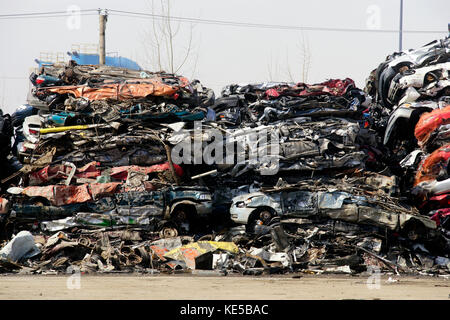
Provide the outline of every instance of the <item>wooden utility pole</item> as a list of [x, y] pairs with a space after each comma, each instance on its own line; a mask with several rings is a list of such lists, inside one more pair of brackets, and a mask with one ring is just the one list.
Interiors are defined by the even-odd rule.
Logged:
[[107, 12], [106, 10], [102, 12], [103, 11], [99, 10], [99, 64], [104, 66], [105, 62], [105, 54], [106, 56], [105, 49], [105, 33], [107, 17]]

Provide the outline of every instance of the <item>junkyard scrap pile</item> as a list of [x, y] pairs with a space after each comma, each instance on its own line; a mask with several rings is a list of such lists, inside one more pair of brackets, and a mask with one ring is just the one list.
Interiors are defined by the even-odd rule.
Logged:
[[[44, 65], [38, 73], [30, 76], [35, 100], [17, 109], [13, 115], [2, 115], [2, 167], [0, 209], [1, 229], [0, 272], [56, 273], [79, 268], [83, 272], [195, 272], [203, 269], [222, 274], [235, 273], [250, 275], [296, 272], [317, 273], [359, 273], [377, 270], [399, 274], [416, 273], [447, 276], [450, 272], [450, 180], [448, 176], [450, 108], [449, 74], [450, 40], [446, 38], [417, 49], [390, 55], [370, 76], [364, 91], [357, 88], [352, 79], [332, 79], [316, 84], [277, 82], [227, 85], [218, 98], [198, 81], [162, 72], [136, 71], [113, 67], [69, 64]], [[13, 146], [9, 141], [15, 135]]]

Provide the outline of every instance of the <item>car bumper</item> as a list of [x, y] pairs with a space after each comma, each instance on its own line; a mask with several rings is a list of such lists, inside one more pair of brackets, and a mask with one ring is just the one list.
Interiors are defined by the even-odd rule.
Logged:
[[240, 208], [237, 207], [233, 204], [230, 209], [230, 214], [231, 218], [234, 222], [242, 224], [246, 224], [248, 223], [248, 219], [250, 215], [255, 209], [255, 208], [246, 207]]

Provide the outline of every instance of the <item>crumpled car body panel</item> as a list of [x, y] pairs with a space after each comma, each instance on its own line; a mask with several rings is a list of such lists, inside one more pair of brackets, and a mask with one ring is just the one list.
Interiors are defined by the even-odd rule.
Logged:
[[388, 208], [382, 201], [363, 196], [353, 195], [347, 192], [341, 191], [327, 191], [329, 192], [300, 190], [298, 191], [282, 191], [266, 193], [255, 193], [244, 195], [234, 198], [230, 211], [231, 217], [234, 222], [247, 224], [251, 222], [252, 213], [259, 209], [266, 207], [273, 209], [273, 212], [282, 217], [327, 217], [334, 220], [340, 220], [352, 223], [371, 225], [397, 231], [404, 227], [408, 221], [416, 220], [429, 229], [436, 229], [435, 222], [426, 217], [417, 214], [413, 214], [404, 208], [399, 206]]
[[[373, 145], [373, 133], [364, 130], [356, 120], [337, 118], [322, 118], [317, 120], [308, 118], [300, 118], [251, 128], [247, 127], [243, 128], [229, 129], [223, 143], [226, 150], [231, 149], [237, 154], [238, 161], [230, 166], [229, 171], [232, 176], [238, 176], [248, 171], [262, 171], [275, 162], [269, 157], [274, 154], [273, 150], [277, 150], [276, 156], [279, 171], [306, 171], [339, 168], [346, 168], [363, 167], [368, 154], [364, 151], [358, 149], [360, 145]], [[211, 139], [207, 130], [202, 130], [202, 135], [194, 136], [194, 130], [183, 129], [170, 134], [167, 139], [175, 146], [185, 144], [189, 145], [193, 141], [199, 140], [199, 144]], [[248, 146], [252, 137], [257, 137], [260, 133], [268, 135], [276, 135], [280, 141], [276, 141], [276, 149], [273, 148], [273, 142], [268, 139], [264, 142], [260, 142], [250, 150]], [[267, 159], [261, 159], [256, 163], [250, 163], [249, 151], [257, 148], [258, 154], [268, 155]], [[194, 148], [190, 148], [191, 159], [195, 159]]]
[[[387, 145], [395, 139], [400, 133], [405, 131], [405, 126], [409, 128], [416, 125], [413, 121], [419, 120], [420, 118], [416, 120], [417, 116], [426, 112], [430, 112], [440, 107], [439, 103], [428, 101], [421, 102], [405, 103], [396, 108], [390, 115], [386, 128], [384, 136], [383, 144]], [[414, 120], [412, 118], [413, 113], [415, 115]], [[411, 128], [415, 129], [416, 127]]]
[[277, 98], [280, 96], [306, 96], [327, 95], [342, 96], [350, 89], [355, 87], [355, 84], [353, 80], [349, 78], [343, 79], [332, 79], [319, 83], [313, 84], [285, 82], [271, 82], [250, 84], [230, 85], [224, 88], [221, 95], [226, 96], [232, 93], [241, 93], [254, 91], [259, 93], [268, 98]]
[[70, 204], [81, 203], [95, 200], [103, 196], [114, 194], [122, 183], [112, 182], [110, 183], [95, 183], [80, 185], [71, 185], [67, 186], [63, 185], [53, 185], [41, 187], [36, 186], [24, 187], [23, 194], [29, 197], [41, 197], [47, 199], [54, 205], [58, 206]]
[[447, 176], [447, 170], [448, 164], [450, 157], [450, 144], [446, 144], [432, 153], [420, 163], [420, 164], [415, 177], [414, 186], [418, 186], [419, 184], [424, 182], [436, 180], [440, 176]]
[[[174, 187], [153, 191], [132, 191], [113, 193], [117, 190], [105, 190], [107, 183], [90, 185], [74, 186], [79, 188], [60, 188], [64, 186], [30, 187], [23, 191], [30, 195], [47, 198], [53, 205], [49, 206], [43, 205], [15, 204], [12, 209], [14, 218], [21, 221], [35, 221], [52, 220], [47, 223], [43, 223], [44, 228], [51, 231], [62, 230], [68, 227], [80, 225], [106, 226], [127, 225], [144, 225], [155, 224], [165, 218], [170, 218], [171, 209], [179, 204], [188, 204], [194, 206], [199, 216], [206, 216], [212, 212], [211, 194], [207, 188], [197, 187]], [[103, 187], [100, 194], [99, 188], [95, 189], [95, 185]], [[54, 220], [63, 217], [69, 217], [58, 221]], [[58, 196], [51, 196], [52, 191]], [[64, 200], [62, 196], [68, 196]], [[62, 206], [57, 203], [64, 203]], [[93, 194], [92, 198], [89, 193]]]
[[387, 57], [385, 61], [379, 65], [370, 81], [370, 86], [376, 89], [378, 99], [386, 108], [390, 109], [396, 104], [388, 98], [391, 84], [394, 78], [399, 78], [401, 72], [403, 68], [410, 69], [426, 67], [431, 64], [447, 62], [450, 51], [450, 38], [446, 37], [446, 39], [436, 40], [425, 45], [417, 49], [400, 52], [396, 52]]
[[[29, 174], [29, 185], [32, 186], [38, 185], [49, 182], [54, 179], [63, 179], [67, 177], [71, 173], [72, 169], [70, 166], [65, 165], [61, 164], [62, 165], [47, 166], [40, 170], [33, 172]], [[92, 162], [80, 168], [77, 168], [74, 177], [79, 178], [91, 178], [96, 177], [101, 175], [101, 171], [95, 168], [99, 164], [96, 162]]]
[[[394, 104], [398, 97], [400, 92], [409, 87], [418, 88], [422, 88], [426, 80], [426, 76], [431, 73], [432, 73], [434, 77], [437, 77], [441, 79], [448, 79], [448, 71], [447, 71], [450, 67], [450, 62], [446, 62], [448, 63], [437, 64], [421, 68], [407, 70], [405, 75], [404, 73], [400, 78], [395, 77], [391, 82], [388, 94], [390, 102]], [[442, 88], [437, 82], [436, 85]], [[425, 90], [424, 94], [428, 93]]]
[[143, 98], [150, 95], [155, 96], [159, 96], [172, 97], [177, 91], [179, 88], [164, 84], [157, 80], [151, 79], [137, 79], [135, 80], [127, 80], [122, 83], [103, 84], [98, 87], [90, 87], [86, 85], [70, 86], [64, 86], [38, 89], [37, 93], [44, 90], [51, 93], [64, 94], [69, 94], [76, 98], [84, 97], [92, 101], [97, 100], [111, 99], [116, 100], [123, 100], [135, 98]]
[[430, 137], [438, 131], [440, 127], [450, 124], [450, 105], [449, 105], [442, 109], [436, 109], [428, 113], [423, 114], [416, 125], [415, 130], [415, 136], [418, 142], [419, 146], [423, 148], [427, 144]]
[[405, 107], [400, 106], [399, 108], [395, 109], [393, 113], [390, 115], [388, 123], [386, 129], [383, 142], [386, 145], [390, 142], [392, 133], [398, 128], [400, 123], [400, 119], [404, 119], [408, 121], [413, 111], [413, 109]]
[[[101, 164], [98, 162], [91, 162], [81, 168], [77, 168], [76, 172], [74, 175], [75, 178], [83, 178], [87, 179], [100, 177], [102, 175], [107, 175], [114, 179], [126, 181], [130, 172], [136, 172], [148, 175], [151, 173], [161, 172], [171, 170], [168, 162], [147, 167], [139, 166], [126, 166], [114, 167], [102, 170], [96, 168]], [[55, 166], [48, 166], [40, 170], [30, 173], [29, 178], [29, 182], [30, 186], [35, 186], [50, 182], [51, 180], [62, 179], [66, 178], [72, 169], [68, 166], [64, 165], [57, 165]], [[183, 174], [183, 169], [178, 165], [174, 164], [174, 169], [176, 174], [181, 177]]]

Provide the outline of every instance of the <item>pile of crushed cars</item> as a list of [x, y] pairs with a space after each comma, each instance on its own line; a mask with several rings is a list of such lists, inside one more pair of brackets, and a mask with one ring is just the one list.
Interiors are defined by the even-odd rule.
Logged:
[[[63, 273], [76, 268], [85, 273], [139, 272], [144, 273], [198, 272], [203, 269], [216, 274], [344, 273], [351, 274], [379, 271], [398, 274], [417, 273], [447, 277], [450, 273], [450, 179], [447, 168], [450, 157], [450, 144], [446, 143], [450, 115], [448, 78], [450, 41], [448, 37], [415, 50], [393, 54], [371, 73], [364, 91], [357, 88], [351, 79], [332, 79], [316, 84], [277, 82], [227, 85], [218, 98], [198, 81], [162, 72], [136, 71], [112, 67], [69, 64], [43, 66], [38, 74], [31, 74], [34, 100], [11, 115], [3, 115], [2, 173], [0, 207], [0, 272], [23, 272], [36, 274]], [[13, 146], [7, 140], [15, 136]]]

